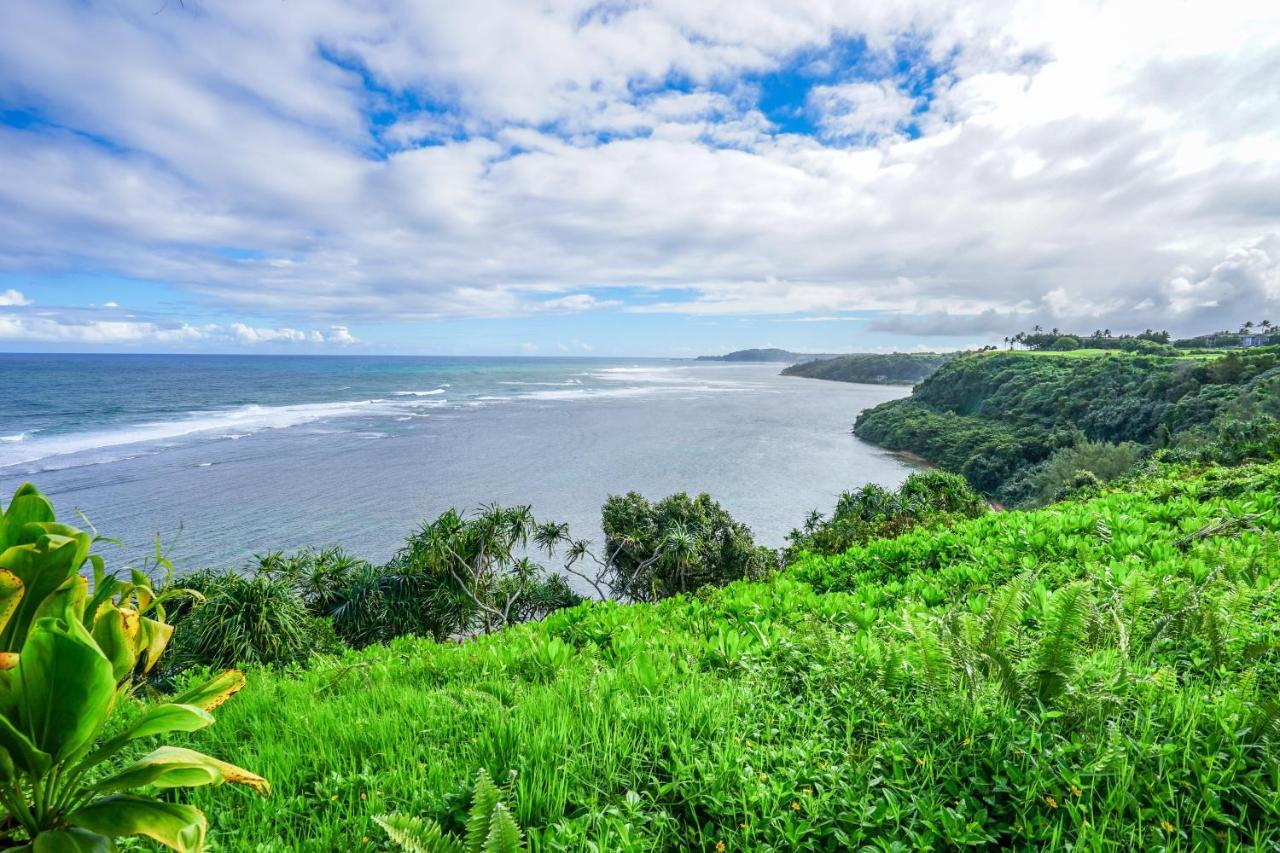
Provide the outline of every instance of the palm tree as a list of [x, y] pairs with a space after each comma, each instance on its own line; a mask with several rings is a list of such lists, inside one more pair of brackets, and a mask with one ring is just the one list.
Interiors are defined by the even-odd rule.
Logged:
[[1111, 330], [1108, 328], [1103, 330], [1103, 336], [1108, 339], [1111, 338], [1112, 334]]

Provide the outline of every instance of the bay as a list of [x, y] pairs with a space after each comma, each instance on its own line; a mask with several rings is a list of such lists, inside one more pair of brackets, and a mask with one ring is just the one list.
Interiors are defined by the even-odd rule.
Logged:
[[539, 518], [567, 521], [576, 536], [599, 538], [599, 509], [608, 495], [635, 490], [654, 500], [677, 491], [709, 492], [765, 544], [779, 546], [812, 508], [829, 511], [839, 493], [871, 481], [894, 487], [913, 469], [903, 460], [850, 435], [858, 411], [910, 392], [907, 387], [862, 385], [781, 377], [778, 366], [651, 359], [61, 355], [0, 355], [0, 485], [6, 495], [27, 479], [51, 496], [64, 519], [77, 508], [102, 532], [126, 543], [113, 562], [140, 556], [158, 533], [180, 569], [238, 564], [265, 550], [337, 543], [370, 560], [385, 561], [417, 525], [450, 507], [472, 508], [484, 502], [530, 503]]

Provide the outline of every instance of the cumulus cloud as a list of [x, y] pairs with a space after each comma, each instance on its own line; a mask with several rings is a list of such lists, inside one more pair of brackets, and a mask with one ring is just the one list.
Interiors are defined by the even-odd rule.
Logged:
[[876, 83], [856, 82], [830, 86], [817, 86], [809, 91], [809, 107], [818, 114], [818, 122], [828, 138], [874, 141], [894, 134], [907, 123], [919, 100], [902, 92], [893, 81], [881, 81]]
[[255, 328], [242, 323], [234, 323], [231, 327], [232, 334], [241, 341], [248, 344], [267, 343], [297, 343], [304, 342], [314, 339], [306, 333], [289, 327], [275, 328]]
[[24, 306], [29, 304], [29, 300], [19, 291], [15, 289], [7, 289], [0, 292], [0, 307], [17, 306]]
[[[694, 314], [788, 314], [886, 310], [882, 326], [918, 335], [946, 327], [991, 333], [1003, 318], [1093, 317], [1114, 329], [1170, 324], [1195, 332], [1230, 313], [1251, 317], [1276, 304], [1274, 233], [1280, 220], [1280, 6], [1240, 1], [1209, 4], [1042, 2], [856, 4], [747, 0], [733, 6], [668, 0], [586, 9], [579, 2], [388, 3], [369, 5], [317, 0], [303, 16], [287, 5], [240, 1], [143, 13], [116, 5], [30, 3], [0, 34], [0, 103], [40, 119], [0, 128], [0, 270], [36, 275], [75, 265], [166, 284], [234, 316], [285, 318], [289, 326], [246, 321], [220, 333], [248, 344], [349, 343], [346, 322], [505, 316], [614, 307], [610, 288], [679, 290], [690, 295], [639, 309]], [[809, 88], [794, 99], [819, 133], [792, 132], [764, 104], [760, 80], [783, 73]], [[852, 39], [862, 46], [858, 73], [842, 76], [837, 44]], [[35, 330], [38, 318], [5, 316]]]
[[229, 331], [239, 342], [247, 344], [281, 343], [288, 344], [321, 344], [328, 343], [346, 345], [359, 343], [346, 326], [332, 326], [327, 334], [319, 330], [304, 331], [288, 327], [271, 328], [267, 327], [254, 327], [241, 323], [232, 323]]

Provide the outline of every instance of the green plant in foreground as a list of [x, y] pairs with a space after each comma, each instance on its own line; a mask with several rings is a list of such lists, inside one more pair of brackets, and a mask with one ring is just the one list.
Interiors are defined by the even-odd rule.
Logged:
[[501, 798], [501, 793], [482, 767], [477, 776], [464, 838], [459, 839], [446, 833], [439, 823], [421, 818], [394, 814], [376, 817], [375, 821], [385, 830], [393, 842], [410, 853], [513, 853], [524, 848], [522, 833], [518, 824]]
[[[134, 571], [128, 583], [106, 575], [102, 559], [88, 553], [94, 541], [87, 533], [56, 522], [51, 503], [27, 483], [17, 490], [0, 523], [0, 799], [7, 815], [0, 827], [0, 845], [35, 851], [110, 851], [116, 837], [142, 835], [180, 852], [203, 850], [207, 822], [199, 809], [138, 793], [138, 789], [164, 789], [237, 782], [267, 793], [266, 779], [193, 750], [163, 746], [121, 768], [110, 764], [134, 742], [167, 733], [196, 731], [214, 722], [209, 712], [244, 685], [242, 674], [230, 670], [165, 702], [148, 708], [130, 725], [107, 739], [99, 737], [137, 670], [150, 671], [166, 647], [174, 629], [165, 622], [164, 597], [144, 574]], [[79, 572], [87, 561], [93, 568], [93, 587]]]

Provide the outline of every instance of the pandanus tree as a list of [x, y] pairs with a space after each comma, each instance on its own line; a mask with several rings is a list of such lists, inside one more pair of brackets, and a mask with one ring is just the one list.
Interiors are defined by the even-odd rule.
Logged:
[[652, 503], [634, 491], [624, 496], [611, 496], [602, 507], [602, 526], [605, 537], [603, 553], [596, 553], [587, 540], [573, 540], [565, 527], [543, 526], [535, 533], [535, 540], [546, 548], [562, 547], [566, 571], [590, 584], [601, 598], [629, 601], [656, 601], [676, 594], [693, 592], [704, 586], [721, 586], [738, 579], [761, 579], [775, 564], [776, 557], [769, 549], [755, 545], [750, 528], [738, 522], [706, 493], [692, 498], [683, 492]]
[[163, 745], [128, 763], [121, 754], [162, 734], [196, 731], [214, 722], [209, 712], [244, 685], [243, 675], [231, 669], [160, 704], [149, 705], [132, 724], [106, 738], [102, 733], [136, 676], [153, 668], [173, 635], [163, 605], [174, 592], [170, 583], [158, 590], [144, 573], [134, 570], [127, 581], [107, 574], [102, 557], [89, 553], [96, 540], [84, 531], [56, 522], [52, 504], [29, 483], [19, 488], [0, 519], [0, 802], [6, 814], [0, 826], [0, 846], [47, 853], [111, 851], [116, 837], [144, 836], [177, 851], [202, 851], [207, 827], [206, 817], [196, 808], [150, 795], [167, 789], [236, 782], [266, 794], [270, 787], [260, 776], [192, 750]]
[[490, 503], [469, 516], [450, 509], [412, 536], [390, 565], [396, 568], [399, 583], [423, 588], [431, 593], [433, 613], [450, 612], [453, 632], [465, 632], [477, 624], [486, 633], [525, 618], [535, 618], [561, 606], [570, 606], [581, 600], [557, 575], [551, 575], [527, 555], [531, 545], [551, 553], [555, 545], [538, 534], [545, 526], [538, 523], [527, 505], [504, 507]]

